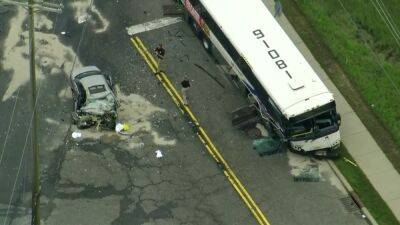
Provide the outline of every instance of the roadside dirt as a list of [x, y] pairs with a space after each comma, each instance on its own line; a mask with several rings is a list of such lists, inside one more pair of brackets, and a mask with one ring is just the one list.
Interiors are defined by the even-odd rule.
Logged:
[[355, 111], [359, 117], [398, 172], [400, 172], [400, 149], [396, 144], [392, 136], [385, 125], [369, 107], [362, 97], [352, 81], [348, 77], [335, 58], [328, 47], [323, 42], [319, 35], [301, 11], [295, 0], [286, 0], [282, 2], [285, 15], [303, 40], [309, 48], [313, 55], [317, 58], [319, 63]]

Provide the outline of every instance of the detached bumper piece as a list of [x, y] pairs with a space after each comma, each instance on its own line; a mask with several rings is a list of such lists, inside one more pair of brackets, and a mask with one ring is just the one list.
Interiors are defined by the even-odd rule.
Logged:
[[254, 140], [253, 143], [253, 149], [260, 155], [258, 156], [271, 155], [282, 151], [281, 144], [282, 143], [278, 140], [274, 139], [270, 137], [265, 137], [267, 138], [258, 139]]

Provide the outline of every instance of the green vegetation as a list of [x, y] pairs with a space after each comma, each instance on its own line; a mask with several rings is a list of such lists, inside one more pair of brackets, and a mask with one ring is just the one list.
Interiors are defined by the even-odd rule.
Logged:
[[[320, 1], [314, 0], [297, 0], [297, 4], [325, 43], [357, 89], [361, 94], [364, 100], [378, 116], [391, 133], [399, 149], [400, 143], [400, 91], [394, 87], [400, 88], [400, 47], [383, 20], [370, 1], [356, 0], [349, 1], [337, 0]], [[400, 11], [400, 3], [395, 0], [382, 0], [396, 24], [400, 25], [400, 14], [396, 13]], [[340, 3], [343, 3], [345, 11]]]
[[[399, 95], [391, 82], [391, 79], [400, 89], [400, 47], [372, 4], [375, 0], [366, 1], [358, 0], [347, 1], [343, 0], [284, 0], [283, 5], [285, 14], [332, 80], [349, 102], [377, 140], [384, 151], [398, 170], [400, 170], [400, 112]], [[400, 225], [391, 211], [360, 169], [340, 158], [334, 162], [349, 182], [362, 201], [380, 225]], [[400, 14], [396, 13], [400, 11], [400, 3], [396, 0], [382, 0], [396, 24], [400, 25]], [[364, 105], [366, 102], [388, 129], [397, 145], [391, 144], [392, 141], [386, 131]], [[354, 162], [352, 158], [344, 147], [342, 147], [342, 156]], [[350, 83], [346, 81], [346, 76], [350, 79]]]
[[383, 200], [380, 196], [375, 190], [370, 183], [362, 171], [357, 167], [345, 161], [343, 157], [348, 158], [350, 161], [355, 162], [343, 146], [341, 150], [343, 158], [338, 159], [334, 161], [336, 165], [359, 196], [364, 204], [368, 209], [379, 225], [400, 225], [396, 218]]

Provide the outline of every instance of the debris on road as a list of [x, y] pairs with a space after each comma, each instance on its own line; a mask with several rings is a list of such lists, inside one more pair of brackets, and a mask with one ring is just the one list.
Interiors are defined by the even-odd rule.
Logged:
[[116, 124], [115, 129], [116, 133], [122, 134], [126, 134], [125, 132], [129, 130], [129, 125], [125, 123], [117, 123], [117, 126]]
[[115, 131], [118, 133], [122, 131], [123, 129], [123, 125], [120, 123], [118, 123], [115, 128]]
[[82, 15], [78, 17], [78, 24], [81, 24], [87, 21], [88, 15]]
[[162, 151], [159, 149], [155, 151], [157, 159], [158, 158], [164, 157], [163, 156]]
[[358, 167], [356, 163], [352, 161], [345, 157], [343, 157], [344, 161], [347, 161], [345, 162], [349, 163], [355, 167]]
[[278, 153], [281, 148], [281, 143], [277, 140], [270, 137], [266, 137], [266, 138], [257, 139], [253, 141], [253, 148], [260, 156], [267, 155], [271, 155], [277, 153]]
[[305, 168], [302, 169], [299, 174], [294, 176], [294, 181], [297, 182], [318, 182], [320, 181], [320, 177], [319, 168], [318, 164], [312, 164], [310, 165], [309, 165]]
[[73, 132], [71, 136], [73, 137], [71, 138], [78, 139], [76, 138], [81, 138], [82, 136], [83, 135], [79, 132]]

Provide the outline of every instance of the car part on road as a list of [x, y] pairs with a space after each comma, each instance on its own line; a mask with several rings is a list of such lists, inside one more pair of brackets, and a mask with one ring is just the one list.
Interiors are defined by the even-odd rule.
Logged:
[[259, 155], [260, 156], [267, 155], [271, 155], [277, 153], [281, 150], [281, 142], [271, 137], [267, 137], [265, 138], [253, 140], [253, 148]]
[[305, 168], [302, 169], [299, 174], [298, 174], [293, 177], [295, 182], [318, 182], [320, 181], [320, 177], [319, 168], [318, 164], [312, 164], [310, 165], [309, 165]]
[[155, 152], [156, 154], [156, 158], [162, 158], [163, 156], [163, 154], [161, 150], [159, 149], [158, 148]]
[[83, 137], [81, 136], [83, 135], [79, 132], [74, 132], [70, 135], [73, 136], [71, 137], [75, 139]]

